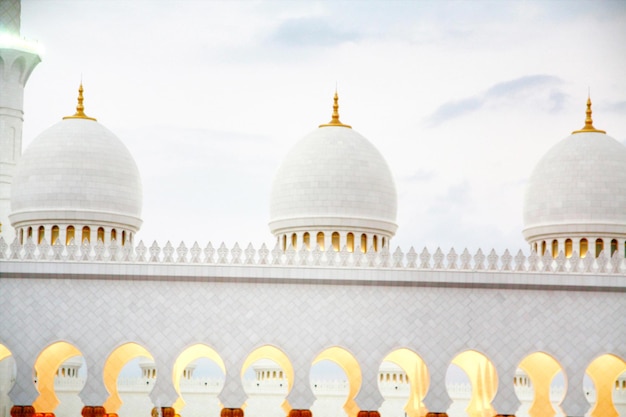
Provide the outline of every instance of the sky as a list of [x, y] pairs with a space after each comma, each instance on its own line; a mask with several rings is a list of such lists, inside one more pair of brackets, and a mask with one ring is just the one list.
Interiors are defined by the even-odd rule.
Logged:
[[386, 158], [395, 179], [398, 195], [398, 232], [391, 242], [392, 249], [464, 250], [528, 251], [522, 236], [522, 210], [526, 183], [536, 163], [553, 145], [584, 125], [585, 105], [589, 90], [593, 102], [594, 125], [622, 143], [626, 142], [626, 1], [222, 1], [22, 0], [22, 37], [37, 41], [43, 49], [42, 61], [34, 71], [25, 90], [24, 148], [41, 132], [75, 110], [78, 84], [83, 80], [86, 112], [115, 133], [125, 143], [136, 160], [143, 182], [143, 225], [136, 238], [149, 245], [154, 241], [219, 246], [275, 244], [268, 227], [271, 182], [287, 152], [303, 137], [331, 118], [333, 92], [338, 88], [341, 120], [369, 139]]

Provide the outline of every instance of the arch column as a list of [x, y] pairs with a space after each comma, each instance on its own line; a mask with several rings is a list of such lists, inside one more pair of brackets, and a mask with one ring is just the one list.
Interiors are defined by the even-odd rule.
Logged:
[[67, 229], [68, 225], [66, 224], [58, 224], [59, 229], [59, 233], [58, 240], [61, 244], [65, 246], [67, 234]]
[[[310, 385], [310, 370], [313, 358], [302, 355], [295, 355], [293, 354], [288, 356], [291, 360], [294, 371], [294, 379], [291, 391], [289, 393], [286, 398], [292, 408], [292, 410], [309, 411], [316, 399]], [[290, 414], [291, 417], [297, 417]], [[302, 417], [307, 417], [303, 415]]]
[[52, 226], [51, 224], [48, 224], [44, 225], [44, 237], [41, 242], [45, 241], [49, 244], [52, 245]]
[[495, 356], [492, 360], [498, 375], [498, 386], [495, 398], [493, 399], [492, 404], [498, 414], [495, 417], [515, 416], [515, 413], [519, 407], [520, 403], [515, 392], [514, 383], [514, 378], [517, 367], [517, 365], [510, 357], [506, 358], [494, 355]]
[[[103, 405], [108, 398], [109, 394], [104, 384], [104, 376], [103, 374], [105, 361], [107, 356], [104, 350], [100, 351], [98, 346], [91, 346], [88, 344], [84, 346], [83, 356], [87, 370], [87, 376], [84, 387], [79, 394], [79, 396], [84, 404], [89, 407], [85, 412], [90, 413], [100, 412], [93, 408]], [[93, 414], [94, 417], [97, 415]]]
[[[17, 370], [16, 379], [12, 389], [9, 392], [9, 396], [12, 402], [18, 407], [29, 407], [36, 400], [39, 394], [35, 387], [33, 379], [34, 364], [37, 356], [35, 353], [30, 355], [21, 348], [20, 350], [13, 350], [13, 356], [15, 360]], [[17, 412], [23, 409], [16, 409]]]
[[[243, 411], [240, 407], [247, 401], [247, 395], [245, 392], [239, 372], [244, 364], [244, 359], [238, 358], [236, 361], [232, 360], [232, 356], [224, 356], [223, 359], [226, 371], [225, 375], [224, 386], [218, 397], [219, 401], [223, 404], [224, 409], [222, 411], [221, 417], [243, 417]], [[238, 414], [236, 410], [240, 410], [242, 414]], [[230, 410], [226, 415], [224, 410]]]
[[563, 370], [568, 377], [567, 392], [565, 397], [561, 405], [561, 407], [567, 417], [584, 417], [586, 413], [591, 407], [587, 401], [584, 394], [583, 385], [586, 367], [588, 362], [579, 357], [578, 357], [576, 361], [572, 358], [569, 364], [563, 364]]
[[451, 358], [443, 358], [444, 355], [429, 355], [429, 357], [424, 356], [423, 359], [427, 364], [430, 380], [428, 391], [426, 396], [423, 401], [427, 409], [430, 410], [426, 417], [447, 417], [447, 410], [450, 406], [452, 402], [448, 394], [445, 381], [448, 366], [451, 361]]
[[360, 356], [357, 359], [361, 365], [362, 380], [360, 389], [355, 399], [361, 410], [374, 410], [372, 411], [361, 411], [370, 413], [375, 412], [378, 416], [371, 415], [363, 416], [359, 412], [358, 417], [380, 417], [377, 410], [379, 409], [384, 401], [384, 398], [380, 392], [378, 384], [378, 378], [380, 363], [380, 359], [372, 355], [365, 356], [367, 357]]

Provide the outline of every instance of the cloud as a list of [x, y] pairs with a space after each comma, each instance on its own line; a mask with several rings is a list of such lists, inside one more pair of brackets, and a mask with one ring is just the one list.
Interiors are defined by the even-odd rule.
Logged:
[[411, 183], [415, 182], [419, 183], [424, 182], [429, 182], [433, 180], [436, 176], [435, 172], [431, 170], [419, 169], [412, 173], [401, 178], [400, 179], [401, 181]]
[[493, 103], [526, 101], [540, 97], [543, 102], [547, 103], [551, 112], [557, 112], [561, 110], [567, 95], [557, 88], [562, 83], [561, 79], [555, 76], [538, 74], [527, 76], [495, 84], [482, 93], [459, 100], [445, 103], [438, 108], [426, 119], [427, 125], [433, 127], [442, 123], [465, 115], [480, 109], [485, 106]]
[[331, 26], [327, 20], [319, 17], [308, 18], [298, 18], [286, 20], [275, 30], [270, 39], [279, 44], [287, 46], [331, 46], [347, 42], [356, 41], [361, 37], [357, 33], [343, 30], [337, 27]]
[[606, 110], [618, 113], [626, 113], [626, 101], [619, 101], [621, 102], [616, 102], [603, 106], [602, 105], [603, 110]]

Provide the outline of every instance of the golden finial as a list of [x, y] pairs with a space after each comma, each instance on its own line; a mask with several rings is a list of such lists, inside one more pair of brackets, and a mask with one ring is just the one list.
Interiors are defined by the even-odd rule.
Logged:
[[331, 126], [342, 127], [351, 128], [351, 126], [342, 123], [339, 119], [339, 115], [338, 108], [339, 108], [338, 101], [338, 94], [336, 89], [334, 97], [333, 112], [331, 121], [326, 124], [323, 124], [319, 125], [320, 129], [322, 127], [333, 127]]
[[76, 112], [74, 115], [68, 116], [63, 117], [63, 119], [73, 119], [75, 118], [91, 120], [96, 121], [96, 119], [91, 117], [89, 117], [84, 113], [83, 96], [83, 89], [82, 80], [81, 82], [78, 91], [79, 92], [78, 97], [78, 102], [76, 108]]
[[581, 133], [593, 132], [602, 133], [606, 133], [605, 131], [597, 129], [593, 126], [592, 113], [591, 107], [592, 103], [588, 95], [586, 114], [585, 125], [582, 129], [578, 130], [572, 132], [572, 134]]

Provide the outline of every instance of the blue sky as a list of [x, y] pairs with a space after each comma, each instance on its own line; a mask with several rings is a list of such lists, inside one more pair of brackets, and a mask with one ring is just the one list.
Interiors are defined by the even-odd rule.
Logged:
[[220, 245], [274, 243], [267, 226], [271, 180], [287, 152], [299, 139], [329, 119], [335, 85], [339, 90], [341, 119], [370, 140], [386, 158], [395, 178], [399, 195], [398, 232], [391, 246], [454, 250], [527, 249], [521, 235], [523, 190], [534, 165], [550, 147], [584, 124], [585, 101], [590, 87], [596, 126], [623, 143], [626, 138], [626, 4], [622, 1], [386, 1], [228, 1], [22, 1], [22, 36], [39, 41], [45, 51], [25, 90], [24, 146], [40, 132], [74, 111], [78, 82], [84, 81], [86, 112], [117, 134], [131, 150], [142, 174], [144, 193], [143, 227], [137, 237], [150, 245], [152, 240]]

